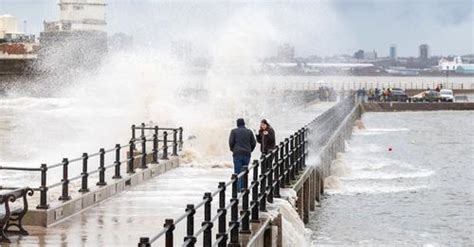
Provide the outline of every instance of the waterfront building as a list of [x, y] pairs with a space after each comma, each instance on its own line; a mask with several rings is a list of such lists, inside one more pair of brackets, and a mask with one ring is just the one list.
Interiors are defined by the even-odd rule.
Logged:
[[429, 56], [429, 48], [428, 44], [421, 44], [419, 47], [419, 59], [424, 61], [427, 60], [428, 60]]
[[390, 58], [393, 61], [397, 60], [397, 49], [396, 45], [391, 45], [389, 50]]

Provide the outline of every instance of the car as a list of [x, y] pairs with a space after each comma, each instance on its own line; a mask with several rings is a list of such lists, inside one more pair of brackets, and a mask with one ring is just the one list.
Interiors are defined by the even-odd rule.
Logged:
[[388, 96], [388, 101], [394, 101], [405, 102], [407, 101], [409, 97], [408, 96], [403, 89], [395, 88], [393, 88], [389, 97]]
[[413, 102], [437, 102], [441, 101], [440, 93], [435, 90], [428, 90], [413, 96], [412, 99]]
[[441, 89], [440, 91], [440, 95], [441, 101], [448, 102], [454, 102], [455, 97], [452, 89]]

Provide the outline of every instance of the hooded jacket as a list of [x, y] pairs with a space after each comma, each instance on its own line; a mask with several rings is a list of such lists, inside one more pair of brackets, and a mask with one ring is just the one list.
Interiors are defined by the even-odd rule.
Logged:
[[256, 135], [257, 142], [261, 144], [260, 151], [265, 154], [274, 149], [276, 144], [275, 137], [275, 133], [273, 128], [269, 125], [268, 124], [267, 132], [268, 130], [268, 134], [266, 135], [263, 134], [264, 130], [262, 129], [260, 129], [258, 135]]
[[230, 134], [229, 139], [229, 149], [233, 152], [233, 156], [243, 155], [244, 156], [251, 156], [251, 154], [255, 148], [256, 144], [255, 138], [251, 130], [250, 130], [245, 127], [245, 123], [243, 119], [237, 119], [237, 128], [233, 129]]

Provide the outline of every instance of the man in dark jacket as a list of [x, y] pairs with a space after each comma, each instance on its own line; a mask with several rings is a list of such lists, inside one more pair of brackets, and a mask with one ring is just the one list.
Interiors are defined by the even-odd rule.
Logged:
[[[254, 150], [256, 145], [256, 141], [252, 131], [246, 128], [244, 120], [240, 117], [237, 121], [237, 128], [233, 129], [230, 134], [229, 139], [229, 145], [230, 149], [233, 153], [234, 173], [239, 174], [243, 166], [249, 166], [252, 151]], [[243, 185], [241, 179], [239, 179], [239, 188], [242, 189]]]

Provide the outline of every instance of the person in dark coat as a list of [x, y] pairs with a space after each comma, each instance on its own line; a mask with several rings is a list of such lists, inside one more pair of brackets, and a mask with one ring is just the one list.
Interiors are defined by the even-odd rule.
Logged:
[[[240, 118], [237, 121], [237, 127], [232, 130], [229, 137], [229, 147], [233, 154], [234, 173], [239, 174], [244, 166], [248, 166], [250, 162], [251, 154], [256, 146], [256, 141], [254, 135], [251, 130], [247, 129], [245, 125], [244, 119]], [[239, 185], [240, 191], [243, 186], [241, 178], [239, 179]]]
[[274, 130], [270, 125], [266, 119], [263, 119], [261, 122], [259, 132], [256, 136], [257, 142], [261, 144], [261, 148], [260, 149], [262, 153], [262, 154], [266, 154], [270, 152], [271, 150], [275, 148], [276, 143], [275, 138], [275, 134]]

